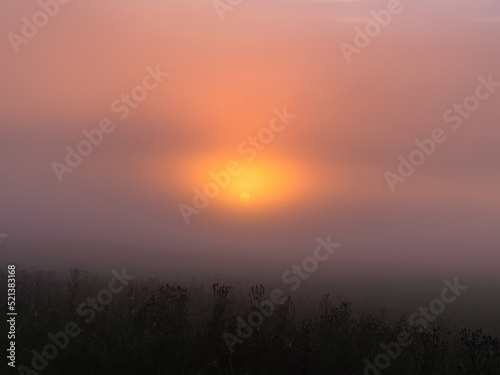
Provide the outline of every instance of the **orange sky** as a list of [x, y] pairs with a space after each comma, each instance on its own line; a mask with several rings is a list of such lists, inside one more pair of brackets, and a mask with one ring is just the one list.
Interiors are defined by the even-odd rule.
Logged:
[[[9, 242], [2, 245], [2, 261], [15, 258], [34, 265], [132, 261], [145, 267], [160, 264], [189, 271], [240, 269], [247, 271], [263, 262], [281, 267], [305, 256], [316, 236], [331, 234], [347, 251], [335, 266], [337, 271], [452, 268], [469, 272], [482, 271], [496, 272], [499, 259], [498, 139], [500, 89], [454, 132], [442, 119], [445, 111], [474, 93], [479, 77], [491, 75], [500, 82], [500, 7], [495, 1], [401, 1], [403, 10], [348, 64], [339, 45], [353, 42], [356, 26], [362, 28], [372, 19], [371, 12], [387, 9], [387, 1], [245, 1], [220, 20], [210, 0], [73, 1], [63, 6], [16, 54], [7, 34], [21, 32], [23, 16], [29, 19], [41, 8], [33, 1], [2, 2], [0, 10], [0, 120], [1, 232], [9, 233]], [[383, 172], [398, 170], [398, 155], [408, 156], [415, 148], [414, 140], [428, 138], [436, 127], [445, 128], [449, 138], [393, 193], [389, 188]], [[236, 159], [244, 171], [186, 225], [178, 205], [192, 204], [193, 188], [202, 189], [211, 179], [209, 173], [218, 171]], [[97, 128], [103, 118], [109, 118], [115, 127], [81, 164], [59, 182], [51, 163], [65, 161], [68, 146], [74, 147], [85, 138], [81, 131]], [[240, 144], [269, 125], [275, 113], [285, 107], [296, 116], [250, 163], [238, 150]], [[112, 109], [112, 103], [141, 83], [151, 67], [170, 73], [123, 121]], [[248, 190], [251, 200], [240, 201], [239, 194]]]

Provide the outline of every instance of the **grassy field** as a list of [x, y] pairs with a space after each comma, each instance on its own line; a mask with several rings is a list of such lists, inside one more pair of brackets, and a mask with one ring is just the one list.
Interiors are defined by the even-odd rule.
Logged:
[[[66, 279], [51, 272], [34, 272], [20, 271], [17, 276], [16, 369], [9, 369], [5, 355], [0, 360], [2, 372], [28, 374], [230, 374], [461, 374], [500, 374], [500, 340], [476, 330], [435, 327], [424, 330], [408, 325], [406, 315], [390, 322], [373, 309], [356, 310], [348, 301], [335, 302], [326, 294], [306, 316], [296, 313], [300, 308], [290, 296], [273, 296], [280, 304], [255, 306], [265, 300], [273, 302], [272, 291], [261, 285], [252, 286], [245, 292], [236, 292], [229, 286], [215, 283], [211, 285], [186, 287], [161, 283], [157, 279], [127, 281], [123, 289], [115, 282], [113, 293], [101, 291], [109, 287], [110, 276], [95, 276], [73, 269]], [[6, 353], [9, 346], [4, 338], [1, 349]]]

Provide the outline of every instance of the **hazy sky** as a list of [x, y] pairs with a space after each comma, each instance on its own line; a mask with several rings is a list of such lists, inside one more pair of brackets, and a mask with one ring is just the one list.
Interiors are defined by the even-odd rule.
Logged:
[[[55, 9], [47, 24], [22, 42], [24, 17], [31, 22], [41, 6], [33, 1], [0, 2], [0, 174], [1, 232], [9, 235], [0, 245], [1, 264], [16, 261], [22, 266], [42, 267], [113, 264], [196, 273], [269, 271], [284, 270], [313, 252], [316, 237], [329, 235], [342, 246], [338, 256], [323, 267], [327, 273], [413, 273], [494, 275], [498, 271], [500, 234], [499, 163], [500, 87], [484, 86], [484, 80], [500, 82], [500, 3], [496, 1], [402, 1], [366, 47], [356, 48], [355, 35], [374, 19], [374, 12], [387, 15], [388, 1], [311, 1], [245, 0], [219, 17], [211, 0], [135, 0], [121, 1], [74, 0]], [[212, 179], [208, 173], [218, 171], [235, 159], [243, 171], [186, 225], [178, 205], [193, 205], [193, 188], [203, 189]], [[60, 183], [52, 163], [66, 164], [67, 146], [74, 148], [87, 137], [81, 132], [96, 129], [105, 118], [115, 127], [71, 173], [64, 173]], [[398, 173], [399, 155], [407, 159], [417, 147], [415, 140], [430, 139], [438, 127], [442, 129], [441, 141], [413, 174], [390, 189], [384, 172]], [[237, 149], [252, 136], [258, 135], [283, 108], [295, 116], [279, 132], [261, 133], [274, 138], [251, 160]], [[152, 90], [136, 89], [135, 94], [148, 96], [125, 116], [122, 99], [140, 84]], [[461, 127], [449, 111], [447, 123], [442, 116], [471, 95], [465, 105], [478, 108], [464, 114]], [[170, 73], [163, 75], [147, 78], [152, 69]], [[346, 43], [358, 50], [346, 58]], [[238, 198], [243, 191], [251, 194], [249, 202]], [[44, 23], [43, 14], [34, 21]]]

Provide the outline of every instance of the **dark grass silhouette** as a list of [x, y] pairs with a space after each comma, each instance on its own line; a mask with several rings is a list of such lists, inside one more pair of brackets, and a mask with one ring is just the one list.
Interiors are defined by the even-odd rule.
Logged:
[[[382, 352], [381, 343], [395, 342], [400, 332], [407, 331], [412, 341], [380, 374], [500, 374], [500, 340], [465, 328], [457, 333], [441, 327], [422, 332], [406, 324], [404, 315], [398, 322], [387, 323], [379, 316], [365, 312], [354, 312], [350, 303], [344, 301], [334, 307], [326, 294], [321, 302], [316, 315], [298, 319], [292, 298], [287, 297], [243, 343], [236, 344], [232, 354], [223, 339], [224, 332], [236, 335], [238, 315], [246, 319], [251, 311], [259, 311], [252, 302], [269, 298], [263, 285], [250, 288], [247, 298], [239, 299], [232, 295], [231, 287], [214, 283], [204, 294], [198, 289], [159, 283], [155, 280], [135, 280], [121, 293], [114, 296], [110, 304], [97, 313], [93, 321], [86, 323], [90, 315], [80, 316], [76, 311], [78, 305], [107, 285], [109, 278], [85, 275], [77, 270], [72, 270], [70, 279], [61, 279], [51, 272], [19, 272], [17, 278], [17, 363], [31, 368], [32, 350], [40, 352], [49, 341], [47, 334], [61, 332], [69, 321], [75, 321], [82, 331], [78, 336], [70, 339], [69, 344], [39, 373], [44, 374], [121, 374], [321, 374], [364, 374], [365, 358], [371, 361]], [[2, 371], [7, 368], [6, 359], [3, 355], [0, 360]], [[6, 340], [2, 340], [1, 350], [6, 353]], [[203, 301], [203, 296], [207, 297], [209, 291], [211, 302]], [[10, 373], [20, 373], [14, 369]]]

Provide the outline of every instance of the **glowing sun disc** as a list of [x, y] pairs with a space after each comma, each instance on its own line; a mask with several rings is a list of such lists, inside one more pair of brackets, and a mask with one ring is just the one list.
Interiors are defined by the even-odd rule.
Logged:
[[242, 192], [239, 196], [240, 200], [245, 201], [249, 201], [251, 199], [251, 195], [247, 192]]

